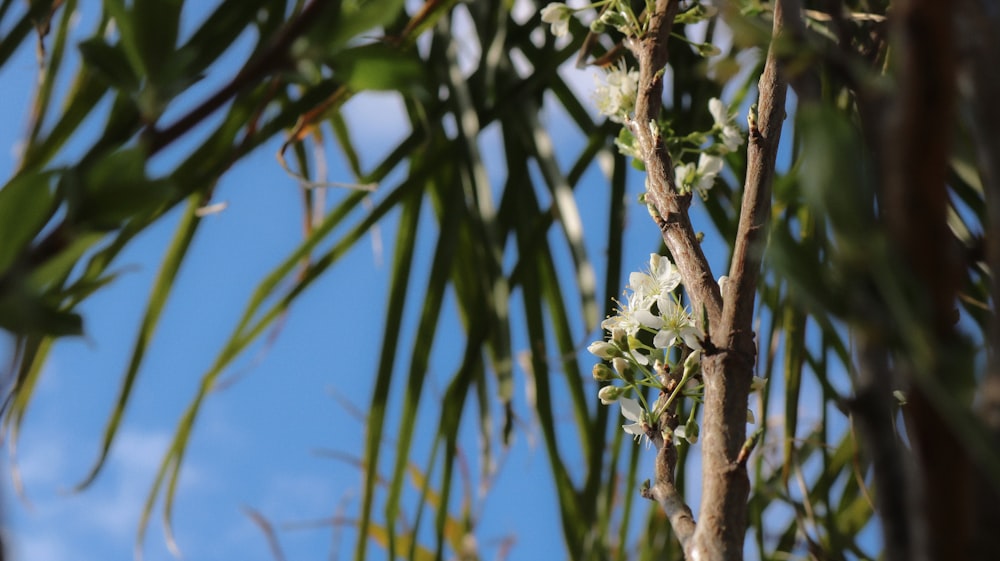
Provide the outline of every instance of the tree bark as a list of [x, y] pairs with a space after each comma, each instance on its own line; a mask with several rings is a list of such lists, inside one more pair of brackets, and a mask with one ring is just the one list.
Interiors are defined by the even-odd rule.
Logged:
[[786, 14], [797, 20], [800, 7], [795, 1], [780, 1], [775, 5], [772, 42], [759, 84], [759, 120], [751, 125], [748, 153], [748, 169], [730, 277], [725, 296], [720, 291], [699, 244], [687, 214], [691, 196], [679, 194], [674, 183], [672, 164], [661, 140], [648, 125], [658, 120], [662, 102], [662, 71], [668, 60], [667, 42], [678, 5], [674, 0], [657, 0], [648, 35], [632, 48], [640, 61], [640, 79], [635, 121], [632, 125], [647, 169], [647, 200], [655, 210], [664, 242], [677, 263], [697, 319], [705, 318], [706, 345], [703, 366], [705, 389], [702, 452], [702, 498], [698, 524], [692, 524], [687, 506], [678, 504], [672, 490], [673, 463], [661, 448], [658, 455], [657, 480], [652, 493], [670, 517], [688, 559], [703, 561], [729, 561], [742, 559], [747, 519], [748, 480], [746, 465], [746, 411], [756, 355], [752, 326], [755, 297], [770, 206], [775, 163], [785, 111], [786, 80], [779, 71], [778, 43], [786, 23]]

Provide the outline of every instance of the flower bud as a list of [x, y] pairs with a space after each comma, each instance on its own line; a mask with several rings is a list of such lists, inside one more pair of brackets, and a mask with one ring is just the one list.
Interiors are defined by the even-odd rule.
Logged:
[[609, 381], [616, 378], [615, 372], [604, 363], [599, 363], [594, 365], [592, 372], [593, 379], [600, 382], [603, 381]]
[[600, 34], [605, 32], [606, 26], [604, 22], [599, 19], [592, 21], [589, 27], [591, 32], [596, 34]]
[[753, 412], [753, 410], [748, 408], [747, 411], [747, 417], [746, 422], [749, 424], [754, 424], [755, 422], [755, 416]]
[[615, 345], [620, 349], [624, 349], [628, 348], [628, 335], [626, 330], [620, 327], [616, 327], [612, 332], [612, 336], [611, 341]]
[[605, 386], [599, 391], [598, 395], [603, 405], [609, 405], [615, 402], [624, 395], [626, 388], [615, 386]]
[[690, 444], [695, 444], [698, 440], [700, 431], [700, 427], [694, 419], [689, 419], [685, 426], [685, 437]]
[[696, 46], [700, 56], [708, 58], [721, 54], [721, 50], [716, 46], [710, 43], [706, 43]]
[[607, 10], [601, 15], [600, 20], [603, 24], [611, 26], [620, 29], [623, 27], [627, 26], [628, 20], [623, 12], [612, 10]]
[[701, 370], [700, 362], [701, 354], [701, 350], [697, 350], [690, 353], [685, 360], [684, 365], [684, 377], [689, 379], [699, 374]]
[[764, 378], [756, 376], [753, 376], [750, 388], [750, 391], [753, 392], [760, 391], [766, 387], [767, 380]]
[[588, 346], [588, 351], [598, 357], [604, 360], [608, 360], [621, 355], [621, 351], [613, 344], [603, 341], [595, 341]]
[[679, 443], [680, 438], [686, 440], [691, 444], [695, 444], [697, 442], [699, 435], [699, 427], [697, 423], [694, 419], [690, 419], [685, 425], [677, 427], [673, 432], [675, 439], [675, 444]]
[[624, 358], [620, 357], [612, 358], [612, 364], [616, 373], [617, 372], [624, 380], [630, 382], [634, 381], [631, 364]]

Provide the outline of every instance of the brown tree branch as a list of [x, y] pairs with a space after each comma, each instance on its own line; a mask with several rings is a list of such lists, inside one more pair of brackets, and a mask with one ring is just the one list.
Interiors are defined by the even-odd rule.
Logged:
[[692, 303], [694, 315], [700, 322], [703, 316], [707, 317], [709, 325], [701, 325], [707, 335], [721, 316], [722, 300], [718, 287], [687, 214], [691, 199], [691, 194], [679, 195], [674, 183], [672, 161], [658, 133], [651, 129], [650, 124], [658, 122], [662, 103], [662, 76], [668, 60], [668, 42], [678, 7], [678, 0], [657, 0], [650, 18], [648, 31], [645, 36], [632, 41], [629, 47], [639, 61], [639, 84], [634, 121], [629, 124], [638, 142], [647, 173], [646, 198], [658, 214], [657, 221], [664, 241], [678, 268]]
[[665, 389], [658, 398], [654, 409], [665, 407], [659, 419], [654, 422], [654, 426], [646, 426], [646, 435], [658, 450], [654, 473], [654, 481], [651, 487], [642, 489], [642, 497], [657, 501], [670, 522], [673, 530], [687, 558], [692, 558], [691, 548], [696, 527], [691, 509], [684, 500], [676, 486], [674, 477], [678, 456], [674, 440], [673, 431], [677, 429], [679, 422], [676, 412], [678, 402], [675, 400], [667, 406], [672, 393], [679, 390], [679, 386], [683, 381], [683, 373], [678, 369], [659, 373], [659, 379]]
[[[707, 335], [721, 316], [722, 301], [720, 292], [687, 214], [691, 195], [680, 195], [674, 184], [672, 161], [654, 124], [658, 123], [662, 104], [662, 76], [668, 60], [667, 44], [678, 8], [678, 0], [657, 0], [645, 36], [632, 40], [628, 45], [639, 61], [639, 83], [634, 120], [628, 123], [637, 141], [647, 172], [646, 197], [653, 210], [664, 241], [678, 268], [698, 319], [707, 318], [709, 325], [700, 325]], [[663, 439], [663, 429], [676, 429], [678, 422], [672, 410], [668, 410], [647, 435], [658, 448], [654, 484], [643, 492], [643, 496], [657, 501], [666, 514], [687, 558], [695, 558], [692, 548], [696, 527], [690, 507], [685, 503], [673, 481], [678, 454], [671, 438]]]
[[801, 8], [796, 0], [779, 0], [774, 6], [772, 38], [758, 86], [758, 118], [756, 124], [752, 119], [749, 133], [748, 166], [739, 223], [720, 324], [712, 332], [715, 351], [707, 353], [704, 366], [705, 398], [703, 429], [703, 480], [699, 527], [696, 533], [694, 547], [700, 559], [722, 560], [741, 559], [747, 518], [746, 505], [749, 487], [745, 460], [740, 461], [746, 440], [746, 416], [749, 390], [756, 354], [752, 328], [754, 305], [771, 202], [771, 188], [785, 110], [787, 82], [780, 70], [781, 62], [780, 52], [789, 20], [799, 21]]
[[692, 512], [675, 486], [673, 475], [677, 460], [677, 453], [676, 446], [670, 443], [660, 446], [656, 458], [655, 477], [653, 485], [649, 489], [643, 490], [643, 496], [656, 501], [667, 516], [686, 557], [692, 558], [690, 550], [693, 543], [692, 539], [696, 531], [696, 526]]
[[779, 51], [787, 35], [786, 26], [801, 27], [800, 0], [782, 0], [775, 4], [773, 14], [773, 39], [758, 86], [759, 91], [757, 120], [750, 123], [747, 157], [748, 163], [739, 222], [724, 300], [722, 333], [737, 332], [743, 340], [731, 348], [753, 353], [752, 328], [756, 290], [760, 272], [768, 219], [771, 207], [771, 186], [774, 178], [777, 153], [785, 114], [787, 79], [779, 70]]

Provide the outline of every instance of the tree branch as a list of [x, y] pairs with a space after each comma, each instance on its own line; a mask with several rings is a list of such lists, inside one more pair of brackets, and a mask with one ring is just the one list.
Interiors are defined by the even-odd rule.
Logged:
[[[692, 512], [675, 485], [674, 475], [678, 458], [677, 450], [673, 440], [673, 431], [677, 429], [679, 422], [676, 412], [678, 402], [674, 401], [664, 409], [659, 419], [655, 419], [654, 426], [646, 426], [646, 435], [658, 450], [654, 473], [654, 481], [651, 487], [643, 487], [641, 494], [645, 498], [657, 501], [670, 521], [674, 532], [687, 558], [692, 558], [693, 537], [697, 529]], [[660, 372], [659, 379], [665, 388], [658, 398], [654, 409], [660, 409], [669, 401], [669, 397], [684, 380], [681, 372], [677, 370]]]
[[[779, 70], [779, 52], [787, 35], [786, 26], [801, 27], [801, 7], [798, 0], [781, 0], [775, 4], [773, 14], [773, 36], [759, 84], [758, 112], [757, 121], [750, 124], [747, 157], [748, 163], [739, 222], [724, 300], [722, 333], [729, 333], [735, 330], [742, 334], [751, 333], [757, 284], [760, 272], [766, 232], [766, 224], [771, 210], [771, 187], [775, 173], [776, 158], [785, 114], [787, 79]], [[753, 352], [752, 339], [745, 336], [745, 342], [741, 351]]]
[[665, 243], [679, 270], [692, 303], [694, 315], [700, 322], [704, 315], [710, 325], [701, 325], [707, 334], [721, 316], [722, 300], [718, 287], [687, 214], [691, 199], [690, 194], [681, 195], [675, 187], [672, 162], [659, 134], [651, 130], [650, 124], [658, 122], [662, 103], [662, 75], [668, 60], [668, 42], [678, 7], [678, 0], [657, 0], [654, 11], [650, 17], [648, 33], [643, 37], [632, 41], [629, 47], [639, 61], [639, 83], [634, 122], [628, 123], [638, 142], [647, 173], [646, 197], [658, 215], [656, 219]]
[[796, 0], [779, 0], [774, 6], [772, 38], [758, 86], [758, 122], [751, 121], [748, 146], [748, 166], [735, 245], [720, 323], [712, 329], [712, 342], [722, 347], [706, 350], [704, 368], [705, 390], [703, 458], [703, 483], [699, 525], [693, 542], [698, 559], [709, 560], [741, 559], [747, 515], [746, 501], [749, 491], [746, 463], [746, 411], [756, 352], [752, 328], [754, 306], [771, 203], [771, 191], [781, 130], [785, 116], [787, 81], [780, 70], [782, 42], [787, 34], [787, 20], [799, 21], [801, 8]]
[[691, 510], [675, 486], [673, 475], [677, 460], [677, 449], [671, 442], [659, 447], [656, 459], [655, 477], [653, 485], [649, 489], [644, 489], [642, 495], [646, 498], [656, 501], [667, 516], [686, 557], [692, 558], [690, 551], [692, 540], [696, 530], [696, 524]]

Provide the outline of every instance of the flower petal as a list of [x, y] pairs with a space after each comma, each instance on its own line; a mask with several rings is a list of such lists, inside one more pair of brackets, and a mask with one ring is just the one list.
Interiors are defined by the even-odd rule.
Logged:
[[713, 178], [722, 170], [724, 162], [721, 157], [702, 153], [699, 157], [698, 172], [705, 176], [711, 175]]
[[623, 430], [627, 433], [637, 437], [644, 436], [645, 432], [641, 423], [634, 423], [626, 425], [622, 425]]
[[719, 126], [723, 126], [727, 123], [728, 119], [727, 109], [723, 103], [717, 98], [711, 98], [709, 101], [709, 110], [713, 117], [715, 124]]
[[618, 400], [621, 407], [622, 415], [627, 419], [636, 423], [642, 423], [643, 412], [642, 409], [637, 400], [630, 398], [622, 398]]

